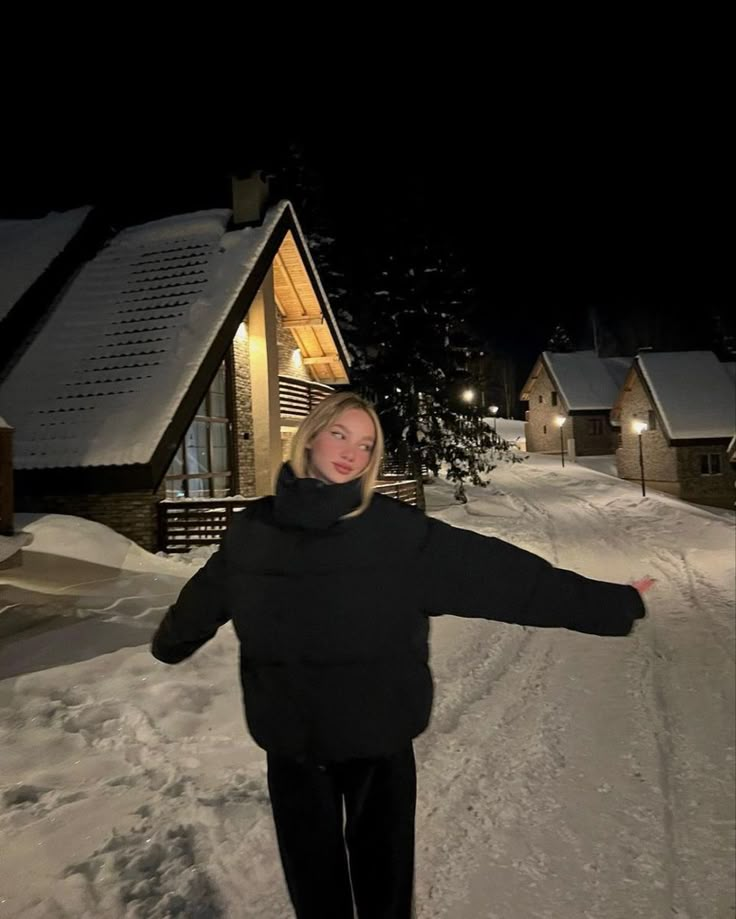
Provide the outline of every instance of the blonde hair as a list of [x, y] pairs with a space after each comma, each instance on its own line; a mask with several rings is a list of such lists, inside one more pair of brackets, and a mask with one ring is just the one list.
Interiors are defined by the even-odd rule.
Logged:
[[333, 423], [345, 410], [358, 409], [368, 414], [373, 423], [375, 431], [375, 441], [368, 464], [360, 474], [362, 499], [360, 505], [346, 517], [356, 516], [364, 512], [372, 500], [374, 487], [383, 456], [384, 440], [382, 429], [374, 406], [353, 392], [341, 392], [331, 394], [318, 404], [303, 421], [292, 440], [290, 458], [291, 465], [296, 476], [303, 478], [308, 476], [308, 450], [314, 438]]

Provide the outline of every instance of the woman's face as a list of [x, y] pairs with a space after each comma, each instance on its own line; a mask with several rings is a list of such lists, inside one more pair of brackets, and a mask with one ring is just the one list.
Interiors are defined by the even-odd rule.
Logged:
[[309, 475], [330, 484], [340, 484], [359, 477], [367, 466], [370, 460], [376, 437], [374, 425], [370, 416], [363, 409], [353, 408], [344, 411], [327, 427], [314, 437], [310, 445], [308, 467]]

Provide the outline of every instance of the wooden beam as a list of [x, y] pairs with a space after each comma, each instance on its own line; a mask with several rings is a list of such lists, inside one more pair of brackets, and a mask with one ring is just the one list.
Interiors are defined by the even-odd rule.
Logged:
[[302, 361], [304, 365], [311, 365], [338, 362], [339, 360], [337, 353], [332, 353], [317, 357], [303, 357]]
[[284, 279], [291, 291], [294, 297], [301, 308], [302, 312], [306, 314], [306, 309], [303, 301], [297, 289], [294, 281], [279, 250], [275, 260], [276, 261]]
[[305, 317], [297, 319], [282, 319], [282, 325], [284, 329], [295, 329], [318, 326], [324, 325], [324, 318], [320, 316], [318, 317]]

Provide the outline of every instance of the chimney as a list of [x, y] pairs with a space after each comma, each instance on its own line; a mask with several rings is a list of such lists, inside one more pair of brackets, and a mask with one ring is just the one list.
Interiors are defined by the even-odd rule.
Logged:
[[235, 227], [250, 226], [259, 226], [262, 222], [269, 191], [268, 181], [263, 178], [262, 170], [256, 170], [244, 177], [232, 175], [232, 197], [233, 223]]

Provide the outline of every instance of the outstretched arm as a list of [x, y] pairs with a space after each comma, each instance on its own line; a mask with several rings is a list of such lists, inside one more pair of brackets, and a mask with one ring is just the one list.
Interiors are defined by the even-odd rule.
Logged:
[[484, 536], [431, 519], [428, 523], [428, 537], [423, 550], [420, 575], [424, 589], [424, 607], [431, 614], [447, 613], [541, 627], [559, 627], [592, 634], [618, 636], [629, 634], [635, 621], [646, 614], [641, 595], [651, 587], [650, 578], [626, 585], [594, 580], [568, 570], [554, 567], [543, 558], [498, 539]]

